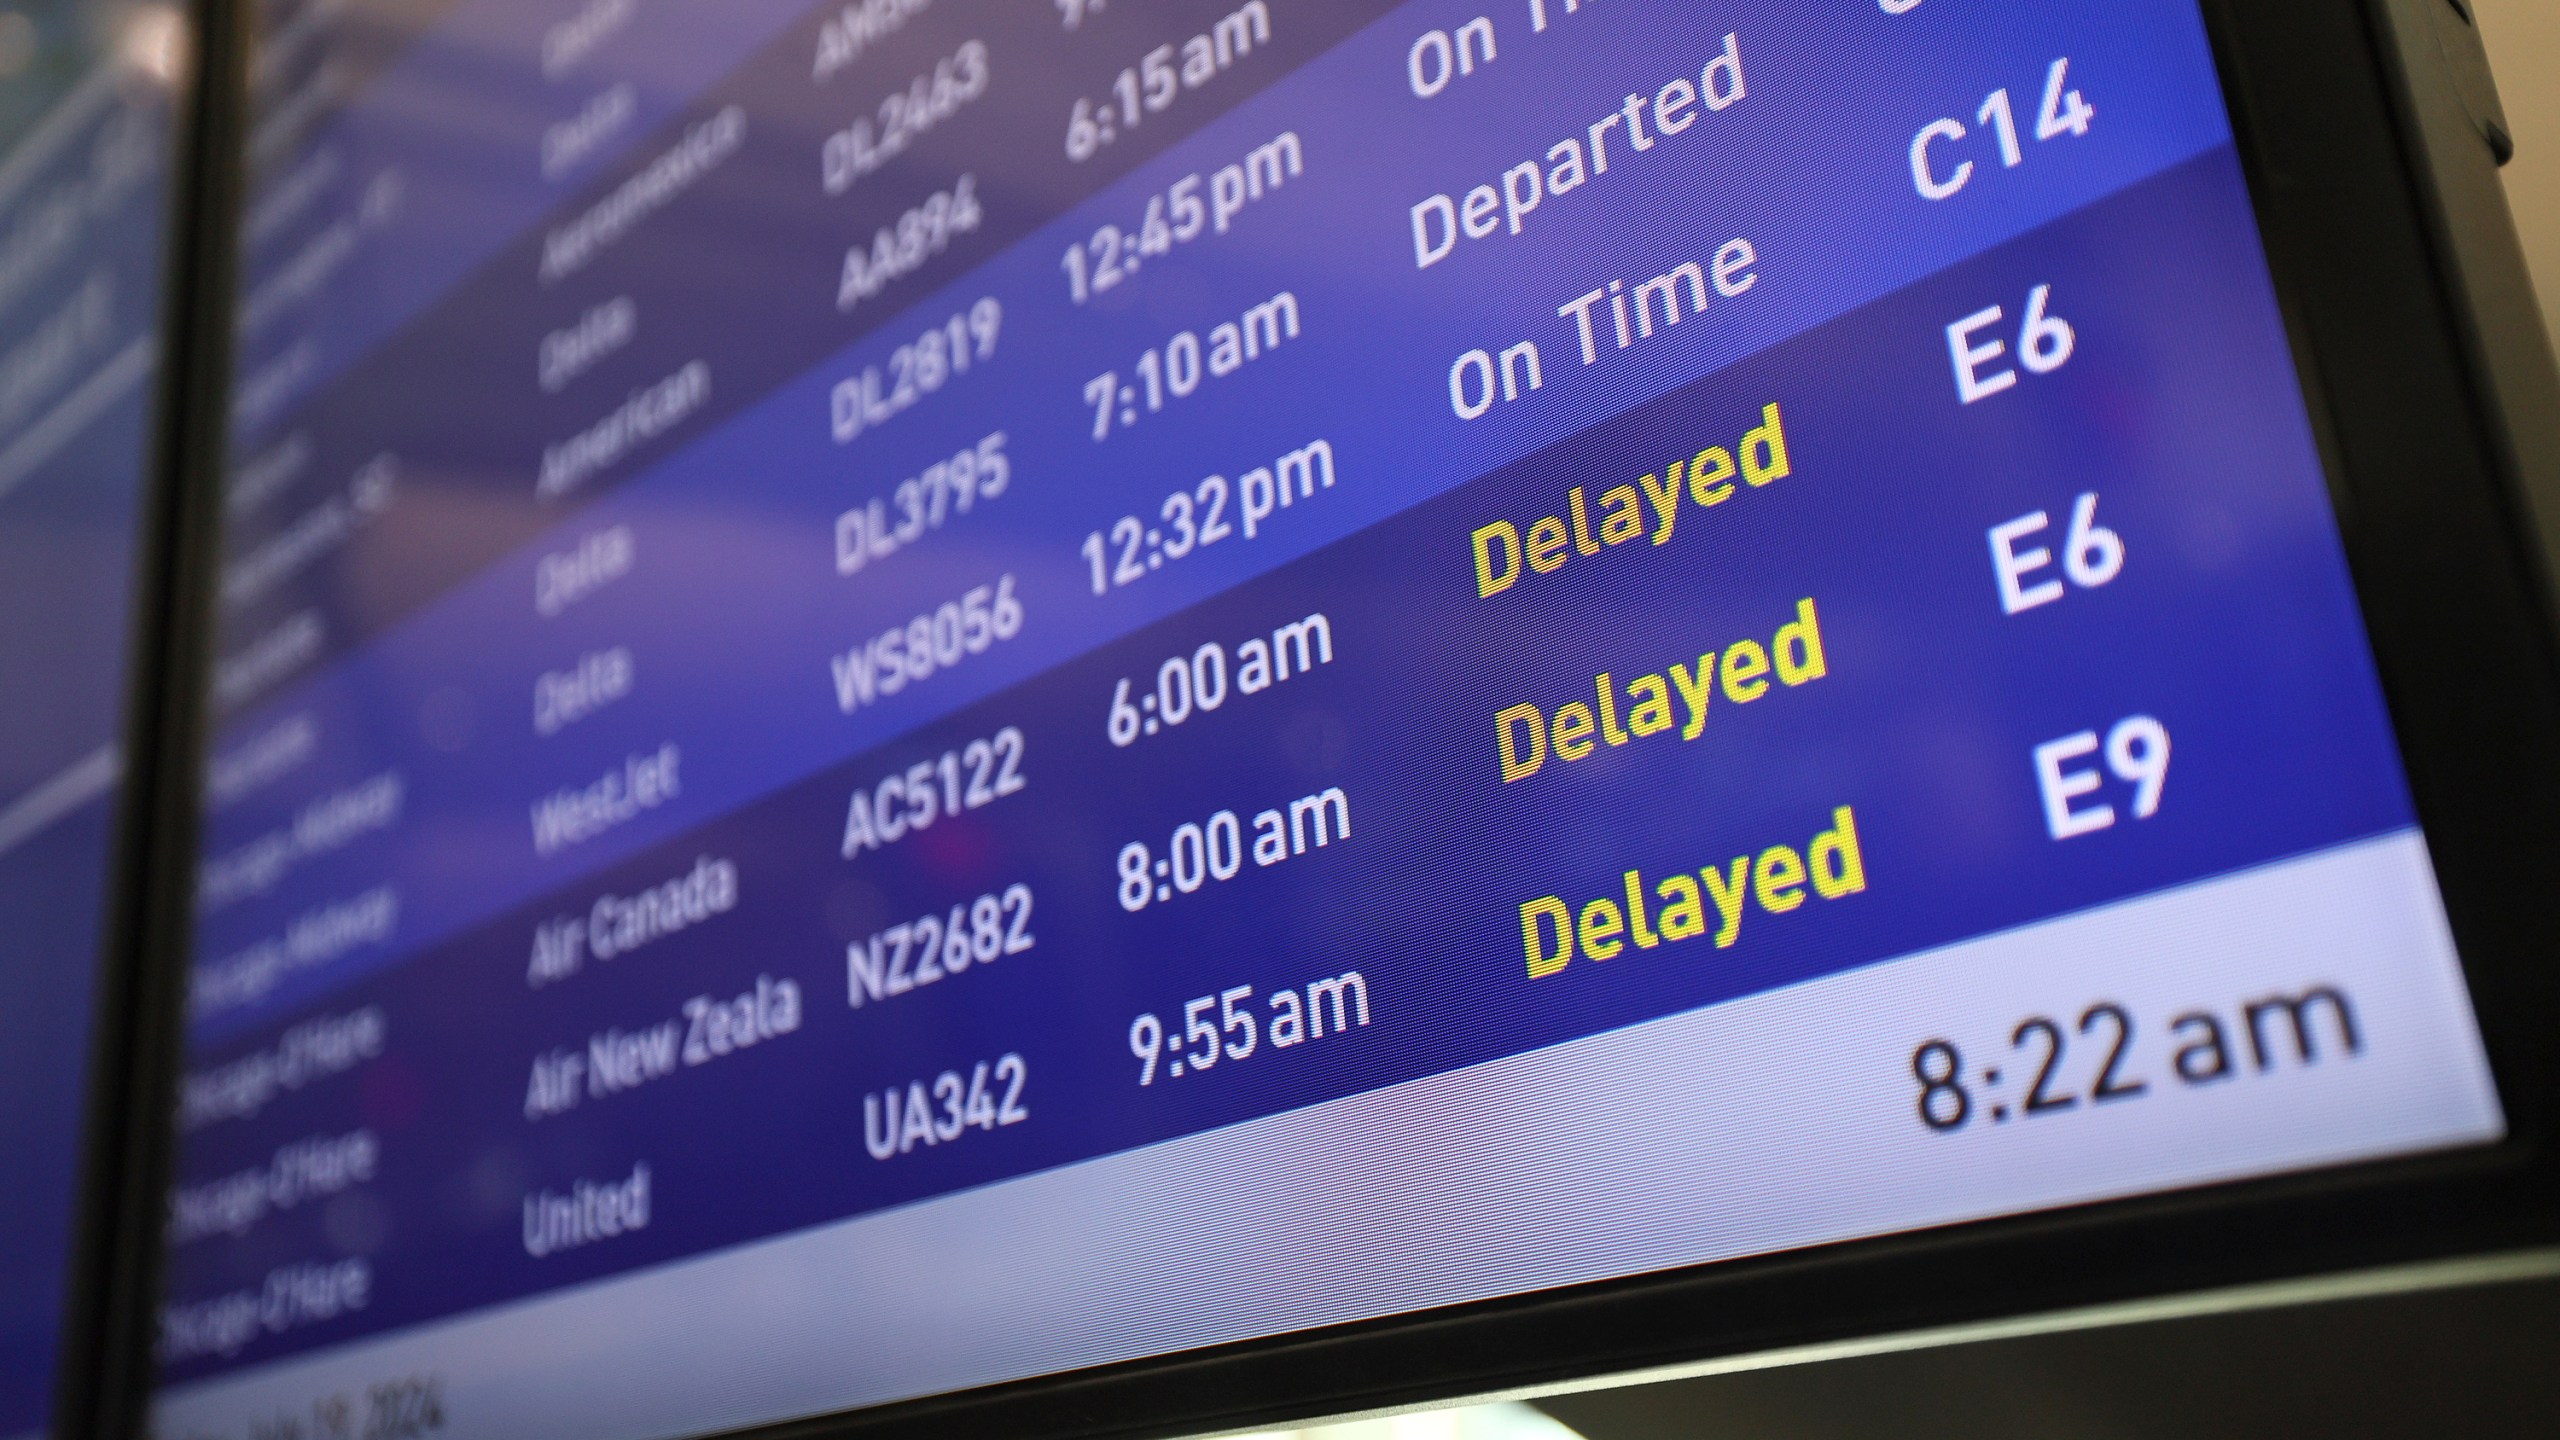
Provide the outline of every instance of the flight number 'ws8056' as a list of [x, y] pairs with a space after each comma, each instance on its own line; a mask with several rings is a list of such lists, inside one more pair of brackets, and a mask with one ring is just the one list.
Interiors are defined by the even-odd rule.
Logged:
[[878, 634], [832, 657], [830, 663], [839, 708], [848, 715], [900, 692], [1020, 634], [1024, 623], [1023, 606], [1014, 593], [1015, 578], [1007, 573], [992, 585], [976, 585], [959, 597]]

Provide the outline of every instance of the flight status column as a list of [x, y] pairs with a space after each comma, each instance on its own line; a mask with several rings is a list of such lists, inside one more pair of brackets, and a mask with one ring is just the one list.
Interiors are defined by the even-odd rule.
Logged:
[[[2497, 1127], [2197, 16], [2164, 0], [2094, 23], [2062, 6], [1509, 3], [1077, 5], [985, 16], [915, 0], [691, 22], [637, 0], [596, 0], [534, 21], [460, 5], [372, 83], [394, 94], [476, 25], [522, 49], [491, 107], [517, 123], [483, 266], [402, 300], [245, 455], [301, 443], [323, 474], [399, 456], [364, 541], [312, 543], [238, 654], [290, 653], [238, 690], [218, 741], [166, 1355], [191, 1423], [355, 1403], [368, 1383], [530, 1429], [620, 1424], [527, 1401], [524, 1372], [607, 1307], [636, 1339], [612, 1357], [642, 1389], [721, 1350], [677, 1278], [709, 1265], [772, 1303], [718, 1324], [742, 1346], [826, 1342], [833, 1406], [1797, 1244], [2492, 1135]], [[956, 1226], [1004, 1287], [958, 1294], [913, 1227]], [[1354, 1215], [1400, 1259], [1380, 1290], [1329, 1279]], [[858, 1343], [905, 1294], [938, 1359]], [[1487, 1216], [1475, 1198], [1514, 1182], [1535, 1205]]]

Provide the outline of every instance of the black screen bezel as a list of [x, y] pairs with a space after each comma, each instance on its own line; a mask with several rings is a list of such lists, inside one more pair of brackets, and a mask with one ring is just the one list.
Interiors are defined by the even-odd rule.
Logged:
[[[2399, 52], [2381, 0], [2305, 6], [2200, 0], [2402, 751], [2510, 1128], [2501, 1144], [2149, 1195], [1725, 1262], [1284, 1335], [738, 1431], [759, 1440], [1000, 1434], [1054, 1439], [1198, 1433], [1575, 1381], [1591, 1376], [2316, 1275], [2539, 1247], [2560, 1240], [2560, 1161], [2551, 1150], [2560, 970], [2547, 964], [2560, 924], [2541, 901], [2560, 868], [2560, 634], [2526, 485], [2560, 456], [2523, 455], [2496, 402], [2470, 295], [2456, 286], [2449, 236], [2480, 217], [2449, 217], [2425, 155], [2413, 89], [2433, 82]], [[166, 923], [156, 948], [183, 957], [186, 874], [164, 869], [153, 909]], [[210, 611], [210, 577], [198, 572], [187, 593], [197, 618]], [[2545, 357], [2529, 385], [2560, 406]], [[234, 194], [237, 174], [206, 183]]]
[[240, 14], [231, 0], [183, 0], [180, 68], [171, 83], [160, 248], [159, 349], [142, 452], [117, 746], [123, 762], [116, 797], [83, 1088], [82, 1139], [49, 1433], [60, 1440], [135, 1435], [146, 1429], [169, 1121], [181, 1031], [185, 925], [191, 891], [204, 622], [212, 589], [218, 471], [200, 458], [217, 454], [226, 398], [232, 211], [223, 198], [237, 178]]

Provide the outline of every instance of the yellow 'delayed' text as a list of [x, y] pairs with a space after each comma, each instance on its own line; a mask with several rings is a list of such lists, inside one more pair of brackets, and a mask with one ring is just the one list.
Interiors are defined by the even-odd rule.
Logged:
[[1580, 557], [1593, 557], [1640, 539], [1650, 539], [1650, 549], [1671, 542], [1686, 504], [1709, 510], [1745, 493], [1736, 484], [1757, 490], [1793, 474], [1781, 409], [1774, 400], [1761, 407], [1761, 421], [1730, 446], [1709, 444], [1688, 458], [1671, 460], [1663, 469], [1602, 490], [1594, 501], [1580, 485], [1569, 487], [1561, 515], [1549, 514], [1522, 523], [1497, 518], [1472, 530], [1470, 540], [1479, 598], [1488, 599], [1515, 588], [1524, 578], [1552, 574]]
[[1703, 735], [1711, 700], [1718, 691], [1732, 704], [1749, 704], [1771, 693], [1773, 686], [1795, 689], [1829, 674], [1816, 603], [1808, 596], [1796, 602], [1794, 619], [1780, 626], [1767, 642], [1747, 637], [1675, 662], [1658, 671], [1625, 678], [1606, 670], [1593, 677], [1588, 701], [1577, 698], [1548, 706], [1526, 701], [1503, 708], [1494, 717], [1496, 751], [1505, 784], [1528, 779], [1553, 761], [1568, 763], [1588, 758], [1602, 746], [1618, 747], [1656, 735], [1694, 742]]
[[1632, 948], [1644, 950], [1711, 935], [1717, 948], [1734, 946], [1753, 910], [1773, 917], [1795, 912], [1811, 901], [1835, 901], [1866, 890], [1867, 878], [1852, 806], [1835, 807], [1829, 827], [1815, 834], [1803, 850], [1781, 843], [1696, 870], [1651, 879], [1638, 869], [1624, 871], [1619, 892], [1586, 900], [1577, 906], [1554, 894], [1522, 902], [1519, 912], [1528, 976], [1533, 980], [1559, 975], [1578, 958], [1604, 963]]

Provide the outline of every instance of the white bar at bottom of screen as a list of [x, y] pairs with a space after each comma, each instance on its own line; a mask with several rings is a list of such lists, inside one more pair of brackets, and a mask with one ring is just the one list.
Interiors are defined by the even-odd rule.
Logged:
[[[1484, 1297], [2148, 1191], [2498, 1139], [2502, 1121], [2420, 836], [2406, 831], [1432, 1077], [654, 1268], [179, 1388], [160, 1403], [160, 1434], [210, 1439], [388, 1381], [434, 1376], [448, 1436], [667, 1436], [721, 1429]], [[1923, 1122], [1918, 1050], [1934, 1039], [1963, 1053], [1966, 1119], [1943, 1131]], [[2115, 1037], [2105, 1003], [2134, 1024], [2109, 1102], [2092, 1099]], [[2075, 1102], [2026, 1111], [2050, 1036], [2024, 1024], [2048, 1018], [2064, 1047], [2041, 1098]], [[693, 1203], [662, 1176], [655, 1206]], [[1513, 992], [1513, 1003], [1544, 1003], [1543, 980]], [[2228, 1073], [2209, 1079], [2216, 1031]]]

